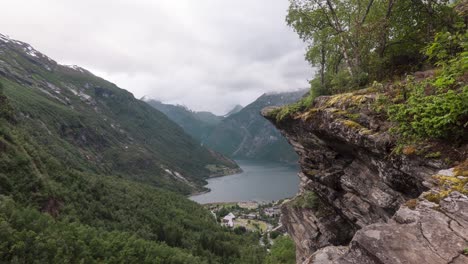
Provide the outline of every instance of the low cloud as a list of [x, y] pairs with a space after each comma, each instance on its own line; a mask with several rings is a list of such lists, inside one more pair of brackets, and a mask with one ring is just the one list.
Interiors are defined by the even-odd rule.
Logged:
[[285, 17], [288, 5], [288, 0], [198, 0], [157, 0], [79, 0], [16, 0], [2, 3], [2, 10], [9, 10], [0, 16], [1, 27], [0, 32], [29, 43], [39, 50], [61, 63], [80, 65], [132, 92], [137, 97], [146, 96], [166, 102], [183, 104], [195, 110], [207, 110], [222, 114], [238, 103], [246, 105], [264, 92], [295, 90], [308, 86], [307, 81], [313, 77], [314, 71], [304, 60], [305, 46], [285, 23]]

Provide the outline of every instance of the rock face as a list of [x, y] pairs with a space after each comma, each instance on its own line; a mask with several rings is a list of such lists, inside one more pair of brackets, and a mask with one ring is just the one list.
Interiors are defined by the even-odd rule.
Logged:
[[[314, 102], [313, 108], [277, 120], [277, 108], [266, 108], [261, 113], [279, 128], [300, 156], [301, 174], [301, 190], [294, 201], [284, 204], [282, 222], [296, 243], [297, 263], [462, 263], [468, 263], [462, 252], [468, 245], [468, 211], [467, 184], [461, 187], [466, 179], [466, 169], [459, 168], [459, 175], [445, 176], [462, 181], [456, 183], [458, 187], [452, 190], [444, 189], [435, 175], [442, 169], [448, 167], [441, 160], [425, 158], [421, 155], [414, 155], [413, 151], [402, 151], [408, 155], [394, 153], [395, 143], [388, 131], [391, 124], [373, 110], [373, 104], [377, 95], [366, 91], [361, 91], [354, 93], [319, 97]], [[295, 202], [309, 192], [315, 193], [319, 204], [309, 208], [296, 206]], [[466, 145], [458, 149], [459, 159], [466, 155]], [[457, 181], [443, 178], [444, 183]]]
[[425, 263], [429, 264], [450, 263], [468, 263], [468, 257], [462, 254], [463, 250], [468, 247], [468, 197], [457, 192], [453, 192], [438, 205], [421, 199], [414, 210], [405, 205], [400, 208], [391, 220], [384, 224], [379, 223], [367, 226], [357, 232], [351, 242], [349, 251], [336, 261], [330, 263], [354, 263], [358, 264], [373, 263]]

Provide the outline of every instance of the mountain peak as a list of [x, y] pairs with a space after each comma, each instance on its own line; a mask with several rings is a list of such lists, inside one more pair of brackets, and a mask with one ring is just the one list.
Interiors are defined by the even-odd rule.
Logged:
[[226, 114], [225, 113], [224, 117], [228, 117], [241, 111], [244, 107], [241, 105], [238, 104]]

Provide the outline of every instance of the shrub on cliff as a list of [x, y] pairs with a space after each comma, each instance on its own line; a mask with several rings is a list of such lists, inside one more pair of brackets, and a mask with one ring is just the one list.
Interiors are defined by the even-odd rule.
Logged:
[[417, 82], [412, 79], [408, 79], [405, 87], [407, 99], [401, 103], [390, 106], [388, 112], [390, 120], [397, 122], [398, 124], [396, 131], [406, 138], [416, 137], [421, 138], [449, 138], [453, 139], [462, 137], [468, 125], [468, 86], [466, 82], [468, 67], [468, 33], [464, 32], [464, 25], [460, 25], [460, 31], [454, 33], [446, 32], [440, 32], [436, 34], [434, 41], [427, 46], [424, 53], [432, 60], [436, 60], [435, 65], [439, 66], [440, 70], [434, 77], [421, 82]]
[[292, 264], [296, 263], [295, 248], [294, 242], [292, 241], [290, 237], [286, 236], [281, 236], [276, 239], [275, 240], [270, 252], [266, 259], [265, 264]]

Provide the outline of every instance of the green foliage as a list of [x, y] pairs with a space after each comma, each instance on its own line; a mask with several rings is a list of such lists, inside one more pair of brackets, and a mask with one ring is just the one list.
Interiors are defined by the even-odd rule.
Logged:
[[229, 214], [229, 212], [230, 212], [228, 208], [224, 207], [221, 208], [221, 209], [216, 212], [217, 219], [219, 219], [219, 220], [225, 216]]
[[3, 118], [11, 121], [13, 118], [13, 110], [11, 106], [7, 100], [4, 94], [4, 87], [2, 82], [0, 82], [0, 121], [2, 117]]
[[275, 239], [279, 236], [281, 235], [281, 233], [277, 231], [273, 231], [271, 232], [270, 233], [270, 238], [274, 240]]
[[397, 1], [392, 0], [378, 1], [369, 0], [365, 1], [349, 0], [344, 1], [326, 0], [290, 0], [290, 5], [286, 21], [309, 46], [306, 56], [307, 61], [311, 64], [318, 67], [317, 80], [321, 90], [326, 90], [329, 94], [345, 92], [364, 86], [376, 80], [383, 80], [395, 74], [399, 75], [418, 69], [425, 60], [420, 51], [433, 36], [436, 32], [444, 30], [453, 30], [455, 24], [464, 20], [453, 11], [447, 0], [427, 1], [413, 1], [409, 0]]
[[438, 151], [436, 152], [432, 152], [425, 155], [425, 158], [440, 158], [442, 154], [440, 153], [442, 152]]
[[415, 136], [423, 138], [442, 138], [459, 137], [463, 135], [465, 124], [461, 122], [468, 116], [468, 87], [464, 87], [460, 94], [452, 90], [442, 93], [428, 96], [424, 94], [424, 90], [422, 86], [416, 85], [411, 91], [408, 100], [403, 104], [398, 104], [390, 107], [389, 112], [389, 116], [392, 121], [398, 122], [399, 126], [397, 131], [404, 137], [408, 137]]
[[0, 235], [2, 239], [0, 246], [0, 261], [12, 263], [133, 263], [206, 263], [199, 257], [192, 256], [189, 252], [152, 241], [142, 239], [130, 233], [114, 231], [110, 232], [77, 223], [69, 223], [65, 221], [56, 221], [51, 217], [29, 208], [20, 209], [11, 199], [0, 197]]
[[279, 122], [283, 121], [287, 118], [292, 116], [294, 114], [302, 111], [312, 106], [314, 100], [319, 94], [318, 92], [313, 89], [308, 93], [308, 94], [297, 102], [289, 105], [284, 106], [280, 108], [276, 109], [271, 113], [269, 114], [274, 117], [275, 117], [276, 121]]
[[311, 191], [306, 191], [301, 195], [295, 198], [292, 203], [292, 206], [297, 208], [310, 209], [317, 210], [319, 207], [319, 203], [320, 203], [319, 199], [315, 193]]
[[[33, 256], [44, 250], [43, 241], [47, 241], [47, 251], [39, 257], [42, 262], [49, 262], [56, 258], [89, 261], [107, 260], [111, 262], [145, 262], [158, 263], [159, 259], [151, 256], [160, 256], [162, 262], [166, 263], [190, 263], [189, 259], [219, 263], [234, 263], [241, 261], [243, 253], [248, 252], [253, 259], [262, 259], [264, 252], [258, 245], [257, 236], [249, 233], [238, 235], [222, 228], [214, 220], [210, 213], [197, 204], [179, 195], [143, 184], [130, 181], [117, 177], [80, 172], [64, 166], [28, 137], [12, 125], [5, 122], [0, 122], [0, 189], [3, 195], [7, 195], [16, 202], [1, 199], [0, 204], [6, 203], [13, 212], [0, 213], [0, 223], [6, 221], [12, 240], [5, 244], [0, 243], [0, 256], [5, 256], [5, 260], [14, 261], [33, 262]], [[38, 209], [53, 215], [55, 219], [38, 212]], [[24, 221], [20, 227], [15, 221]], [[42, 225], [30, 219], [38, 219]], [[125, 249], [118, 254], [113, 252]], [[70, 252], [69, 248], [78, 248]], [[11, 215], [18, 216], [16, 220]]]
[[276, 116], [276, 121], [279, 122], [283, 121], [284, 120], [288, 117], [290, 117], [294, 114], [299, 112], [305, 109], [305, 107], [302, 103], [302, 100], [296, 103], [279, 108], [276, 112], [272, 113], [272, 115]]
[[434, 41], [425, 48], [425, 53], [429, 58], [430, 60], [435, 61], [435, 65], [441, 67], [441, 72], [432, 83], [436, 88], [443, 89], [452, 88], [456, 83], [457, 78], [468, 71], [468, 34], [462, 25], [456, 26], [461, 30], [454, 33], [448, 32], [438, 32], [435, 36]]
[[235, 234], [241, 235], [246, 233], [247, 231], [247, 229], [243, 226], [239, 226], [235, 227], [233, 231], [234, 231]]
[[274, 243], [266, 259], [265, 264], [292, 264], [296, 263], [295, 248], [294, 242], [287, 236], [281, 236], [274, 240]]
[[456, 57], [459, 53], [464, 52], [466, 57], [467, 42], [466, 40], [468, 33], [464, 32], [464, 23], [460, 23], [454, 26], [460, 30], [453, 33], [446, 31], [437, 32], [434, 38], [434, 41], [425, 47], [424, 52], [430, 59], [434, 61], [437, 66], [446, 67], [450, 66], [452, 59]]
[[467, 125], [468, 111], [468, 86], [462, 82], [457, 83], [458, 78], [467, 72], [468, 68], [468, 32], [452, 34], [448, 32], [443, 32], [436, 35], [434, 42], [429, 45], [426, 49], [426, 54], [432, 59], [437, 59], [436, 64], [442, 67], [440, 73], [433, 78], [420, 82], [416, 82], [412, 79], [408, 79], [405, 87], [407, 100], [402, 103], [396, 104], [389, 107], [388, 111], [389, 119], [398, 123], [396, 130], [404, 138], [418, 137], [419, 138], [459, 138], [463, 136]]

